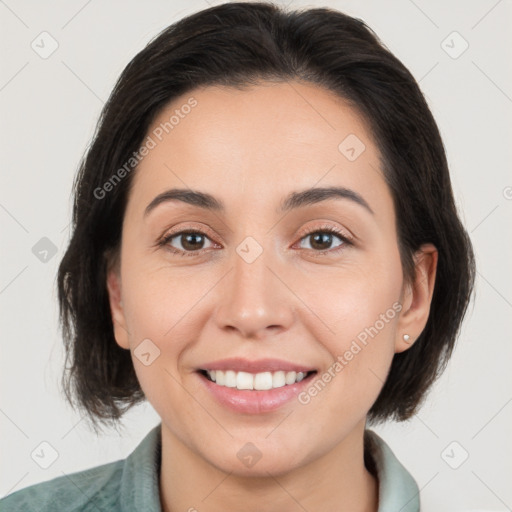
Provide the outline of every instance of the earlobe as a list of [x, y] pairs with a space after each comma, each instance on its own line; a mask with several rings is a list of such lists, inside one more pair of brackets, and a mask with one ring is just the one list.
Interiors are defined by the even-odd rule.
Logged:
[[114, 334], [117, 343], [121, 348], [129, 349], [128, 328], [127, 330], [126, 321], [123, 303], [121, 297], [121, 279], [118, 271], [113, 269], [108, 271], [107, 278], [107, 288], [109, 296], [109, 300]]
[[415, 264], [415, 275], [413, 281], [405, 285], [404, 289], [402, 302], [403, 306], [397, 328], [397, 339], [395, 345], [395, 352], [397, 353], [405, 351], [412, 346], [426, 326], [430, 311], [430, 307], [434, 289], [437, 268], [438, 254], [436, 247], [432, 244], [423, 244], [414, 256]]

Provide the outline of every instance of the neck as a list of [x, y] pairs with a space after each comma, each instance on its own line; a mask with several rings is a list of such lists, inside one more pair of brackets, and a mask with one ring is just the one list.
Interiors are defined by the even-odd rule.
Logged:
[[327, 453], [287, 472], [278, 474], [267, 472], [267, 476], [245, 476], [220, 470], [184, 444], [162, 423], [162, 459], [160, 477], [160, 496], [163, 512], [224, 512], [228, 510], [239, 510], [243, 504], [244, 512], [254, 512], [264, 510], [268, 512], [280, 512], [284, 510], [292, 512], [346, 510], [357, 512], [378, 512], [378, 482], [364, 465], [364, 422]]

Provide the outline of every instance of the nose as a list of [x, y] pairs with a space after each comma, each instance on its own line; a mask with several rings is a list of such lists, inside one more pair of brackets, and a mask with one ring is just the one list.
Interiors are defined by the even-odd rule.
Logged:
[[296, 303], [296, 299], [287, 282], [282, 265], [277, 264], [275, 259], [265, 249], [254, 261], [250, 262], [238, 253], [234, 253], [233, 260], [233, 268], [222, 282], [219, 291], [220, 296], [215, 315], [217, 326], [224, 331], [236, 331], [241, 338], [260, 340], [277, 335], [291, 327], [293, 321]]

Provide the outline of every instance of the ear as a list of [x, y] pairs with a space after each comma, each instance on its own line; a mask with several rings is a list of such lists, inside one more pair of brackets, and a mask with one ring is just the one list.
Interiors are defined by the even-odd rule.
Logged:
[[129, 349], [129, 333], [126, 324], [126, 320], [123, 306], [121, 298], [121, 281], [119, 267], [107, 270], [107, 287], [112, 318], [115, 339], [119, 346], [125, 349]]
[[438, 256], [438, 252], [436, 248], [433, 244], [423, 244], [414, 256], [415, 266], [415, 275], [412, 282], [406, 283], [402, 292], [402, 308], [397, 328], [397, 339], [395, 343], [395, 354], [404, 351], [411, 347], [426, 326], [430, 310], [431, 301], [435, 284]]

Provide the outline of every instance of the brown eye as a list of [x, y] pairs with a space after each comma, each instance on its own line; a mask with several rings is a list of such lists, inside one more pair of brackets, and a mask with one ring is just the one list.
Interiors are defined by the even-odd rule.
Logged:
[[181, 239], [181, 244], [184, 250], [195, 250], [202, 249], [204, 245], [205, 240], [205, 236], [200, 233], [182, 233], [176, 238]]
[[[333, 228], [327, 228], [323, 229], [318, 229], [314, 231], [311, 231], [301, 238], [301, 242], [304, 240], [310, 240], [310, 247], [304, 247], [301, 243], [301, 248], [305, 248], [317, 252], [325, 251], [334, 252], [341, 249], [345, 244], [349, 243], [346, 237]], [[341, 242], [333, 248], [332, 245], [335, 241], [336, 237]]]
[[[171, 252], [183, 255], [192, 255], [210, 247], [205, 247], [205, 240], [211, 241], [207, 235], [200, 231], [190, 231], [182, 231], [170, 234], [161, 241], [161, 245], [167, 247]], [[172, 244], [177, 244], [177, 247]]]

